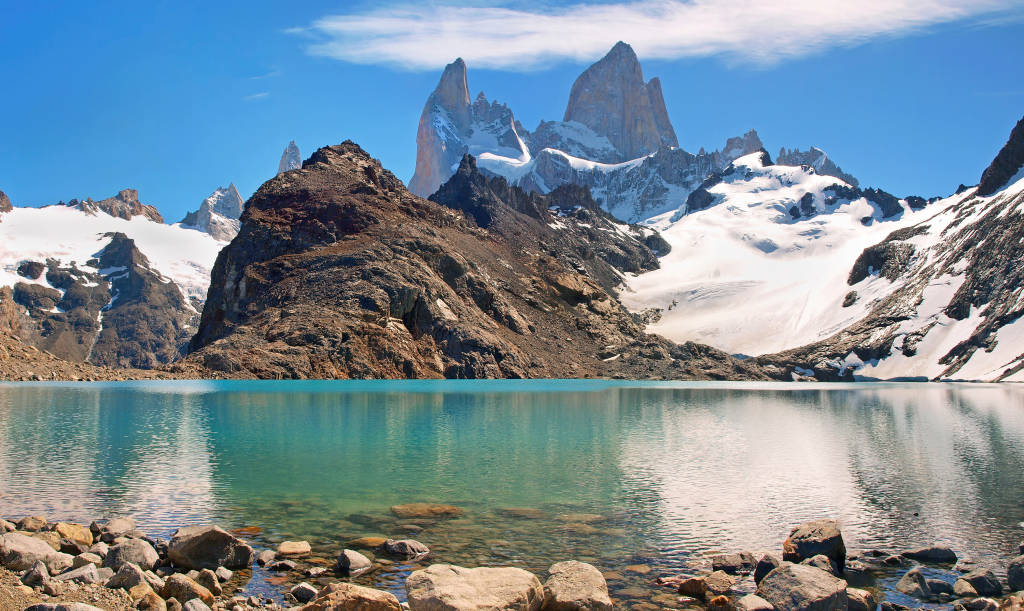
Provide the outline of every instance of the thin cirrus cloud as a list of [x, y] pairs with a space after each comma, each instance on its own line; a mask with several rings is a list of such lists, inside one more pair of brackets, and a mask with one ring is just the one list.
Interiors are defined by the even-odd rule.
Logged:
[[354, 63], [388, 65], [414, 70], [437, 69], [459, 55], [474, 66], [507, 70], [531, 70], [558, 61], [589, 61], [601, 55], [618, 40], [628, 41], [645, 60], [719, 56], [730, 62], [768, 67], [787, 59], [811, 54], [833, 47], [858, 45], [874, 38], [901, 36], [941, 24], [965, 22], [980, 26], [997, 24], [1020, 16], [1024, 0], [793, 0], [769, 3], [762, 0], [637, 0], [632, 2], [580, 3], [557, 8], [543, 7], [528, 9], [492, 6], [416, 5], [408, 4], [322, 17], [307, 27], [288, 30], [308, 39], [307, 53]]

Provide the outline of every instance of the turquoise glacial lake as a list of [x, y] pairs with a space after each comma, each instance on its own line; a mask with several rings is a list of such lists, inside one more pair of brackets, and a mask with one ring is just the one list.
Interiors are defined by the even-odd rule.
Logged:
[[[275, 547], [282, 540], [306, 539], [327, 563], [353, 538], [375, 535], [416, 538], [434, 550], [428, 562], [521, 566], [542, 575], [550, 563], [571, 558], [590, 562], [609, 573], [611, 591], [638, 595], [658, 575], [680, 573], [713, 551], [776, 551], [793, 525], [823, 516], [840, 519], [849, 550], [895, 550], [939, 543], [999, 571], [1024, 539], [1024, 388], [1018, 385], [673, 383], [585, 381], [163, 382], [0, 385], [0, 514], [8, 519], [30, 514], [83, 522], [119, 515], [134, 515], [143, 531], [164, 538], [179, 525], [216, 523], [230, 529], [248, 527], [255, 547]], [[400, 520], [390, 513], [391, 505], [423, 501], [453, 504], [465, 510], [462, 518], [433, 522]], [[399, 562], [360, 580], [401, 594], [402, 578], [417, 565]], [[270, 588], [265, 576], [256, 571], [250, 588]]]

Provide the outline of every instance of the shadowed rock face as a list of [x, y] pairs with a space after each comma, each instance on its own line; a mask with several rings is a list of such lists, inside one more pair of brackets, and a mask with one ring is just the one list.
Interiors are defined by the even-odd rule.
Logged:
[[528, 194], [511, 194], [492, 202], [487, 191], [495, 191], [465, 163], [463, 177], [475, 202], [445, 206], [416, 197], [353, 142], [318, 150], [301, 168], [267, 181], [247, 203], [238, 237], [218, 257], [198, 333], [193, 337], [188, 363], [219, 371], [265, 378], [433, 378], [626, 376], [633, 378], [764, 378], [764, 371], [705, 346], [675, 344], [643, 332], [643, 327], [585, 270], [571, 267], [547, 242], [576, 239], [555, 232], [537, 216], [552, 215]]
[[168, 282], [149, 268], [149, 261], [124, 234], [114, 233], [109, 243], [86, 268], [63, 267], [56, 261], [21, 266], [18, 272], [27, 278], [40, 277], [44, 269], [47, 286], [21, 281], [13, 287], [12, 300], [22, 308], [16, 319], [10, 319], [9, 327], [22, 339], [63, 359], [113, 367], [153, 368], [169, 363], [179, 357], [194, 329], [196, 314], [174, 283]]
[[1024, 167], [1024, 117], [1016, 125], [1012, 131], [1008, 141], [1002, 148], [988, 168], [984, 171], [979, 184], [977, 194], [983, 196], [991, 195], [1001, 188]]
[[13, 209], [12, 205], [7, 195], [2, 191], [0, 191], [0, 213], [12, 211]]
[[653, 79], [648, 83], [644, 82], [641, 66], [633, 49], [626, 43], [618, 42], [606, 56], [579, 75], [572, 88], [563, 121], [576, 121], [590, 128], [598, 135], [607, 137], [625, 159], [632, 159], [655, 151], [664, 146], [677, 147], [678, 141], [668, 117], [659, 80]]

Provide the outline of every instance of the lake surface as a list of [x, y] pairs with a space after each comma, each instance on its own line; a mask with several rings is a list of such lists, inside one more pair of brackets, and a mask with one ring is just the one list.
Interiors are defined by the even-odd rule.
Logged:
[[[320, 556], [331, 560], [348, 540], [365, 535], [409, 535], [433, 548], [433, 560], [466, 565], [518, 565], [542, 574], [552, 562], [578, 558], [615, 573], [609, 583], [614, 592], [647, 588], [656, 575], [677, 573], [710, 551], [777, 550], [793, 525], [823, 516], [840, 519], [849, 550], [876, 548], [894, 551], [939, 542], [998, 571], [1024, 538], [1024, 387], [1014, 385], [669, 383], [583, 381], [391, 382], [169, 382], [0, 385], [0, 515], [10, 518], [30, 514], [87, 522], [104, 516], [133, 515], [145, 532], [164, 537], [180, 525], [215, 522], [228, 528], [259, 527], [254, 545], [272, 547], [284, 539], [308, 539]], [[466, 510], [463, 519], [409, 524], [390, 515], [390, 505], [422, 501], [451, 503]], [[415, 566], [399, 563], [362, 581], [401, 593], [402, 577]], [[509, 515], [508, 507], [536, 510], [533, 520]], [[258, 571], [251, 588], [269, 587]]]

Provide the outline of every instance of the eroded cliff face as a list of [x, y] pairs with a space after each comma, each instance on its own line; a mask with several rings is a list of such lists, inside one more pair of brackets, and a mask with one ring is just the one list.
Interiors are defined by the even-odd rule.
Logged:
[[641, 66], [633, 49], [625, 43], [619, 41], [606, 56], [591, 66], [578, 77], [572, 88], [563, 120], [578, 122], [588, 127], [596, 134], [607, 138], [622, 156], [618, 161], [633, 159], [654, 152], [663, 147], [678, 147], [675, 131], [669, 121], [659, 81], [653, 78], [648, 84], [644, 82]]
[[466, 167], [466, 184], [452, 190], [479, 194], [478, 202], [439, 204], [419, 198], [355, 144], [348, 142], [318, 150], [301, 168], [266, 182], [248, 202], [238, 237], [219, 255], [199, 329], [183, 367], [198, 366], [229, 374], [271, 378], [470, 378], [497, 377], [764, 378], [772, 370], [734, 359], [712, 348], [692, 344], [678, 345], [643, 332], [643, 325], [583, 269], [566, 265], [564, 246], [551, 243], [578, 239], [549, 227], [559, 217], [522, 193], [493, 198], [494, 189]]

